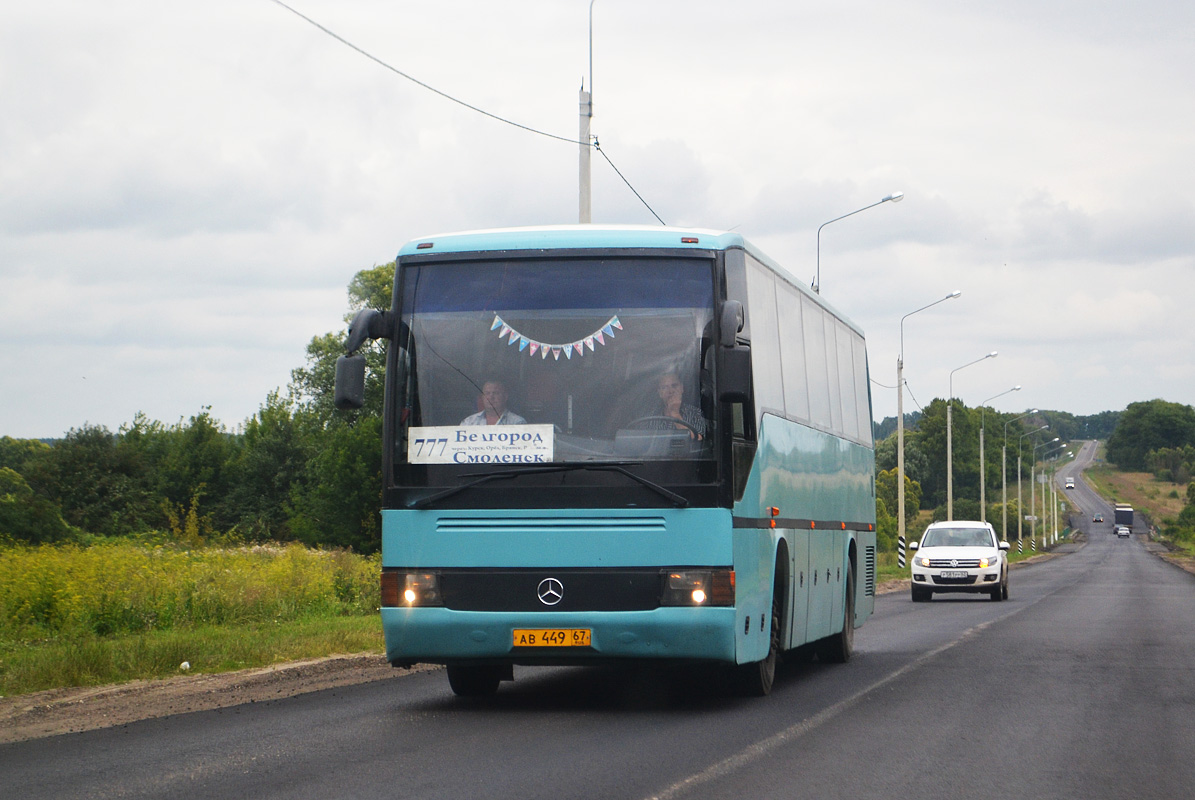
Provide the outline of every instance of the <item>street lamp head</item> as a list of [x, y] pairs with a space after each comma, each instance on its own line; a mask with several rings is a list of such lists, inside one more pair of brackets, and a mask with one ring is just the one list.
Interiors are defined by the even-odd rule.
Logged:
[[1012, 391], [1020, 391], [1022, 387], [1020, 386], [1022, 385], [1017, 385], [1015, 386], [1014, 386]]
[[816, 261], [816, 272], [811, 287], [814, 292], [820, 294], [820, 232], [825, 226], [890, 201], [898, 202], [904, 197], [903, 192], [896, 191], [885, 196], [880, 200], [858, 209], [830, 220], [820, 225], [817, 230]]
[[948, 295], [947, 299], [956, 298], [962, 295], [961, 290], [955, 290]]
[[995, 351], [990, 352], [985, 358], [993, 358], [997, 356], [999, 352]]

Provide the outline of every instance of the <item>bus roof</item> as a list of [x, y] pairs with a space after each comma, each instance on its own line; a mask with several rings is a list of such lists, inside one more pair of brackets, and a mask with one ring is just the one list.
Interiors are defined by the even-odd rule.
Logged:
[[457, 232], [421, 237], [407, 243], [399, 250], [399, 256], [429, 253], [452, 253], [500, 250], [532, 250], [566, 248], [588, 249], [616, 247], [621, 248], [654, 248], [714, 250], [748, 246], [741, 234], [702, 229], [639, 225], [616, 226], [602, 225], [559, 225], [555, 226], [509, 228]]
[[502, 228], [446, 233], [412, 239], [399, 249], [398, 259], [406, 256], [497, 251], [527, 251], [561, 249], [656, 249], [708, 251], [742, 249], [861, 334], [857, 326], [822, 297], [812, 291], [789, 271], [751, 244], [740, 233], [697, 228], [639, 225], [574, 224], [530, 227]]

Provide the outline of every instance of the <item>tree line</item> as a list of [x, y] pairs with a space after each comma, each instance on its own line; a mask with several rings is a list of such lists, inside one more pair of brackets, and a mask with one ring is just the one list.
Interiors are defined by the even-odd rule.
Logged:
[[[258, 412], [235, 430], [227, 430], [205, 407], [186, 420], [168, 424], [139, 415], [115, 432], [102, 425], [82, 425], [53, 443], [0, 437], [0, 538], [33, 543], [85, 541], [90, 537], [167, 535], [196, 543], [213, 539], [299, 541], [307, 544], [350, 548], [370, 554], [380, 545], [381, 438], [381, 349], [372, 345], [368, 406], [360, 411], [338, 411], [333, 404], [334, 365], [344, 342], [344, 331], [315, 336], [308, 345], [305, 365], [294, 370], [287, 392], [272, 391]], [[349, 284], [349, 315], [364, 307], [389, 308], [394, 263], [360, 271]]]
[[[305, 365], [293, 370], [288, 388], [271, 392], [257, 413], [234, 430], [228, 430], [205, 409], [171, 425], [140, 415], [114, 433], [103, 426], [83, 425], [53, 443], [0, 437], [0, 537], [34, 543], [84, 540], [90, 536], [162, 535], [198, 542], [220, 538], [289, 541], [375, 552], [380, 545], [381, 435], [383, 349], [370, 344], [366, 408], [344, 412], [333, 407], [334, 362], [342, 350], [344, 330], [313, 337], [307, 348]], [[1195, 466], [1195, 408], [1157, 400], [1130, 405], [1126, 411], [1079, 417], [1055, 410], [1027, 415], [968, 407], [956, 399], [953, 404], [953, 493], [955, 518], [980, 519], [979, 430], [985, 430], [984, 467], [988, 520], [1000, 519], [1002, 482], [1017, 483], [1017, 455], [1022, 455], [1021, 476], [1028, 478], [1035, 445], [1052, 440], [1107, 438], [1109, 460], [1124, 469], [1148, 469], [1188, 482]], [[922, 509], [934, 509], [935, 518], [946, 518], [946, 401], [937, 398], [918, 413], [905, 417], [906, 521], [911, 524]], [[876, 424], [877, 516], [881, 547], [892, 548], [897, 528], [896, 439], [894, 418]], [[388, 308], [394, 272], [393, 262], [358, 272], [348, 287], [349, 319], [359, 308]], [[1009, 519], [1021, 513], [1010, 488]], [[1049, 448], [1038, 457], [1057, 457], [1062, 449]]]

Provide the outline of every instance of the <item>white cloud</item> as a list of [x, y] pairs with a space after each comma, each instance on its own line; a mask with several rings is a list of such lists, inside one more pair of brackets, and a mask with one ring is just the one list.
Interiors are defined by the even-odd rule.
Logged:
[[[956, 387], [970, 405], [1020, 382], [1025, 388], [996, 402], [1091, 413], [1154, 397], [1195, 403], [1195, 328], [1184, 321], [1195, 273], [1195, 210], [1187, 186], [1195, 168], [1189, 133], [1195, 126], [1195, 50], [1189, 46], [1195, 6], [1164, 0], [1132, 6], [1062, 0], [977, 7], [927, 0], [896, 6], [863, 0], [815, 9], [764, 0], [742, 4], [603, 1], [594, 5], [594, 131], [616, 166], [666, 222], [739, 229], [804, 282], [814, 277], [818, 225], [901, 189], [907, 198], [826, 226], [820, 248], [823, 292], [867, 331], [874, 379], [893, 383], [900, 316], [956, 288], [965, 294], [906, 323], [907, 376], [920, 403], [944, 394], [950, 369], [994, 348], [1001, 356], [961, 375]], [[300, 363], [310, 337], [342, 327], [347, 282], [357, 270], [390, 260], [408, 238], [451, 229], [574, 221], [577, 207], [577, 147], [485, 118], [385, 70], [270, 2], [219, 1], [191, 7], [131, 0], [100, 4], [51, 0], [10, 10], [0, 34], [0, 185], [0, 435], [53, 436], [86, 421], [117, 427], [139, 410], [170, 421], [209, 405], [230, 426], [246, 418]], [[492, 113], [567, 138], [577, 134], [577, 91], [588, 76], [588, 5], [551, 2], [340, 3], [304, 0], [295, 7], [405, 72]], [[651, 223], [651, 214], [598, 154], [593, 160], [595, 221]], [[877, 418], [895, 413], [894, 392], [873, 386]]]

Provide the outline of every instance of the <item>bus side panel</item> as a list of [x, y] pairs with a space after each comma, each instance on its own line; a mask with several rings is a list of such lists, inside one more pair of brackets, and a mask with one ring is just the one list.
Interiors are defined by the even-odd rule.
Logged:
[[759, 661], [767, 657], [770, 641], [772, 595], [777, 547], [780, 536], [774, 529], [739, 528], [734, 530], [734, 546], [736, 629], [736, 662], [741, 664]]
[[811, 580], [807, 635], [810, 641], [830, 635], [841, 628], [842, 602], [842, 584], [840, 579], [836, 579], [836, 573], [841, 576], [841, 537], [839, 532], [829, 531], [815, 531], [810, 534], [810, 562]]
[[807, 643], [810, 572], [809, 567], [809, 546], [810, 532], [806, 530], [791, 530], [784, 533], [790, 549], [790, 601], [791, 615], [788, 628], [788, 639], [785, 645], [787, 650]]
[[777, 508], [781, 518], [875, 524], [874, 452], [869, 448], [795, 422], [765, 414], [760, 425], [758, 446], [742, 498], [734, 505], [735, 516], [764, 519], [770, 506]]
[[876, 533], [872, 531], [857, 531], [852, 534], [856, 549], [855, 576], [856, 574], [854, 623], [857, 628], [873, 613], [875, 604], [877, 557]]

